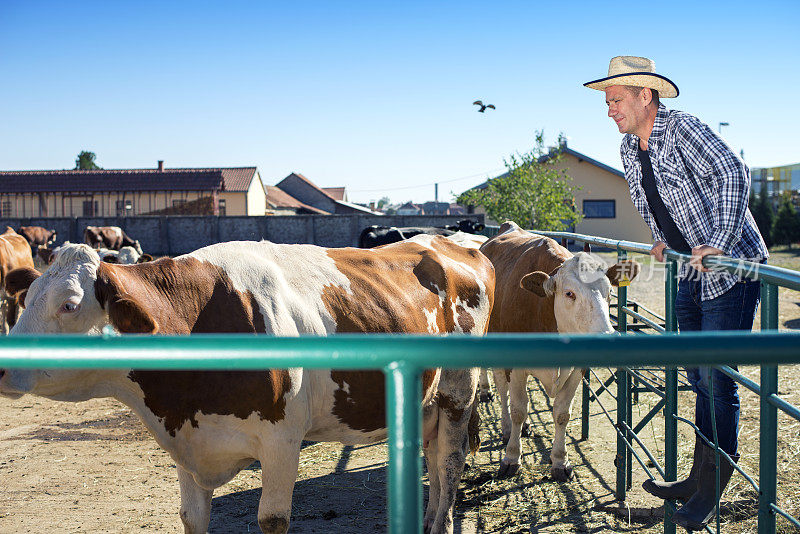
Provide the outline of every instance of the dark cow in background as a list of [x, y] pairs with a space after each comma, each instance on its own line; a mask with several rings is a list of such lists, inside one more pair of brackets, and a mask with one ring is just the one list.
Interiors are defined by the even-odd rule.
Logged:
[[406, 240], [418, 235], [423, 234], [447, 236], [451, 236], [459, 231], [467, 233], [476, 233], [484, 229], [483, 223], [477, 223], [471, 220], [462, 220], [453, 225], [449, 225], [445, 227], [433, 227], [429, 226], [425, 227], [393, 227], [374, 225], [366, 228], [360, 233], [358, 245], [361, 248], [370, 248]]
[[39, 246], [44, 246], [46, 247], [54, 243], [57, 237], [57, 232], [53, 229], [49, 229], [39, 226], [21, 226], [17, 233], [21, 236], [26, 239], [30, 246], [32, 258], [36, 256], [36, 252]]
[[84, 232], [84, 242], [95, 249], [104, 248], [115, 250], [119, 250], [125, 246], [132, 246], [139, 254], [143, 253], [138, 240], [134, 240], [127, 235], [120, 227], [114, 226], [97, 227], [95, 226], [87, 226]]
[[449, 230], [456, 231], [460, 231], [465, 233], [476, 234], [484, 230], [485, 226], [484, 223], [480, 223], [469, 219], [459, 220], [455, 225], [446, 225], [445, 228]]

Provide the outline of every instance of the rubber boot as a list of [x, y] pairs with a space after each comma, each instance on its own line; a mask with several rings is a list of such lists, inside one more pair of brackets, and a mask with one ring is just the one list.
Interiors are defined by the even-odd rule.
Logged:
[[[709, 447], [704, 447], [705, 458], [698, 474], [698, 491], [672, 516], [672, 520], [675, 524], [683, 527], [690, 531], [702, 530], [714, 518], [717, 508], [715, 452]], [[732, 475], [734, 468], [727, 460], [721, 457], [719, 466], [720, 474], [720, 496], [722, 495]], [[734, 462], [738, 462], [739, 455], [730, 455]]]
[[648, 479], [642, 485], [643, 489], [654, 496], [667, 500], [677, 500], [683, 502], [688, 501], [696, 492], [698, 488], [698, 473], [704, 458], [703, 449], [708, 449], [696, 435], [692, 466], [687, 478], [679, 481], [665, 482]]

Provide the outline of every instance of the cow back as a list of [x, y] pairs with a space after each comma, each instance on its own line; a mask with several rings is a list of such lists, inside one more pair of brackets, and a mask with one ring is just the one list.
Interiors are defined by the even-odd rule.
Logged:
[[501, 233], [489, 240], [481, 246], [480, 251], [489, 258], [494, 266], [496, 275], [495, 301], [489, 325], [489, 332], [557, 332], [557, 325], [554, 313], [554, 300], [552, 296], [540, 297], [522, 288], [519, 284], [525, 275], [533, 272], [540, 271], [551, 274], [573, 255], [566, 249], [550, 238], [521, 230], [516, 225], [511, 226], [506, 223], [501, 228]]

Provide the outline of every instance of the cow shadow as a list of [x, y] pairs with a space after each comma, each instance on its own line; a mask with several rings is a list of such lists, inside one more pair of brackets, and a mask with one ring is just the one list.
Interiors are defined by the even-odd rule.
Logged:
[[[386, 482], [387, 473], [385, 465], [342, 471], [338, 470], [330, 474], [298, 481], [295, 485], [293, 495], [290, 531], [306, 533], [347, 533], [384, 532], [388, 530], [387, 515]], [[209, 527], [209, 533], [246, 532], [260, 532], [257, 521], [257, 511], [262, 489], [250, 489], [219, 496], [212, 499], [211, 521]]]

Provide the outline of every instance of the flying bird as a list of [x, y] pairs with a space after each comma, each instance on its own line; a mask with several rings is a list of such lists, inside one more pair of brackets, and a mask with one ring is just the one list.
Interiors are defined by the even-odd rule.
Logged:
[[494, 105], [492, 104], [484, 105], [481, 100], [476, 100], [473, 104], [473, 105], [477, 105], [481, 107], [477, 111], [482, 113], [488, 108], [492, 109], [496, 109]]

